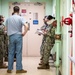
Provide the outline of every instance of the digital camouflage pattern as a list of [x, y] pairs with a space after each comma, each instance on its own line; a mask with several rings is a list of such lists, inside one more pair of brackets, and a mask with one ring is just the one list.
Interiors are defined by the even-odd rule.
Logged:
[[[44, 47], [43, 47], [45, 39], [44, 35], [42, 41], [42, 43], [40, 49], [40, 53], [43, 59], [43, 53]], [[41, 29], [41, 30], [48, 31], [50, 30], [50, 26], [49, 26], [46, 24], [42, 26]]]
[[51, 23], [50, 25], [46, 25], [46, 28], [45, 29], [47, 30], [47, 34], [43, 35], [43, 37], [42, 44], [40, 50], [41, 48], [40, 52], [43, 58], [42, 61], [45, 65], [46, 64], [49, 62], [50, 52], [54, 45], [55, 41], [55, 28]]
[[4, 36], [4, 53], [5, 61], [8, 61], [8, 37], [6, 33]]
[[3, 63], [3, 59], [6, 55], [8, 48], [8, 38], [6, 34], [4, 32], [4, 25], [1, 24], [0, 27], [0, 65], [1, 67]]

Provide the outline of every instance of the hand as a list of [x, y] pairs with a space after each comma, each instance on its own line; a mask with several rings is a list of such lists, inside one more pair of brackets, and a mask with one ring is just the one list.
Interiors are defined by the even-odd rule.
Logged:
[[47, 31], [42, 32], [45, 34], [43, 35], [47, 34]]
[[25, 36], [26, 32], [24, 32], [23, 31], [22, 36]]

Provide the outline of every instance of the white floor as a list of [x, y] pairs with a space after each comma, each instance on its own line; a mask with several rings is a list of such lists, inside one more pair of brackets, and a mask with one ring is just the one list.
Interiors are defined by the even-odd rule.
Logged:
[[13, 72], [9, 74], [7, 73], [7, 69], [0, 69], [0, 75], [56, 75], [56, 69], [54, 67], [50, 67], [50, 69], [48, 70], [43, 69], [45, 70], [39, 70], [36, 68], [40, 65], [37, 64], [41, 61], [40, 60], [39, 61], [40, 57], [23, 57], [23, 67], [26, 71], [27, 69], [27, 73], [18, 74], [14, 73], [16, 72], [16, 65], [15, 67], [16, 63], [14, 63], [14, 67]]

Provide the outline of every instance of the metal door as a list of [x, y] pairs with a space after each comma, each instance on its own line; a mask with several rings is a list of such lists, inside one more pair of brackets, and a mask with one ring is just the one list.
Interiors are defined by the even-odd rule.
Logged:
[[45, 4], [43, 3], [37, 3], [39, 2], [33, 3], [28, 3], [30, 2], [27, 3], [23, 2], [25, 3], [20, 3], [16, 2], [14, 3], [10, 3], [9, 6], [9, 15], [11, 15], [13, 11], [13, 7], [17, 5], [18, 6], [20, 7], [20, 15], [24, 17], [29, 23], [30, 27], [28, 32], [27, 33], [23, 38], [23, 56], [40, 56], [40, 49], [42, 38], [42, 36], [37, 36], [39, 35], [35, 34], [36, 30], [40, 28], [43, 24], [43, 18], [45, 14]]

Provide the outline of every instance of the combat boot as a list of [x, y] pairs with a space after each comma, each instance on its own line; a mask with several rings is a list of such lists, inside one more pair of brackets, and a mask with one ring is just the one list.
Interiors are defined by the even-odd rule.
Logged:
[[42, 59], [39, 64], [40, 65], [42, 65], [43, 64]]
[[43, 64], [40, 66], [36, 68], [38, 69], [50, 69], [50, 68], [49, 64]]
[[44, 58], [42, 57], [39, 59], [42, 60]]
[[39, 65], [42, 65], [42, 62], [40, 62]]
[[[43, 63], [44, 62], [40, 61], [39, 65], [42, 65]], [[49, 62], [46, 64], [49, 65]]]

